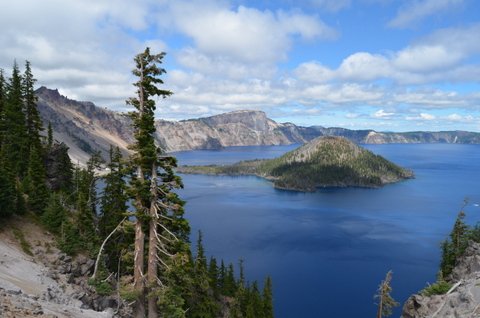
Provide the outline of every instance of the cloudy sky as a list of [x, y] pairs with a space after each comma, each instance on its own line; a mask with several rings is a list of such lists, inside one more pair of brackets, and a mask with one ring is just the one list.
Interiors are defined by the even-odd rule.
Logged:
[[9, 75], [14, 58], [21, 64], [30, 59], [38, 84], [57, 89], [69, 98], [91, 101], [100, 106], [122, 111], [127, 111], [124, 100], [134, 94], [131, 72], [133, 56], [148, 46], [155, 52], [168, 52], [163, 65], [166, 69], [165, 87], [175, 93], [168, 100], [159, 100], [157, 117], [174, 120], [206, 116], [239, 109], [263, 110], [273, 119], [283, 122], [288, 121], [303, 125], [339, 126], [356, 129], [371, 128], [382, 131], [433, 130], [447, 130], [458, 129], [480, 131], [480, 0], [257, 0], [203, 0], [199, 1], [165, 0], [0, 0], [0, 67]]

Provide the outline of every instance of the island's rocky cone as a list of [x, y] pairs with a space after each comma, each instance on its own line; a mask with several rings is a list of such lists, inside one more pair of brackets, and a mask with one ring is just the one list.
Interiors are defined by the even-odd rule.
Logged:
[[[243, 110], [204, 118], [185, 120], [174, 122], [159, 120], [155, 123], [157, 131], [155, 137], [166, 152], [199, 149], [217, 149], [230, 146], [277, 145], [297, 143], [304, 143], [320, 136], [343, 136], [356, 143], [480, 143], [480, 133], [475, 133], [458, 131], [446, 132], [416, 132], [398, 133], [376, 132], [372, 130], [350, 130], [342, 128], [327, 128], [320, 126], [305, 127], [297, 126], [291, 123], [278, 123], [268, 118], [264, 112]], [[51, 121], [55, 139], [62, 141], [70, 147], [70, 154], [75, 162], [86, 163], [92, 151], [99, 150], [107, 157], [110, 144], [119, 146], [124, 153], [128, 152], [127, 145], [133, 143], [133, 133], [129, 117], [125, 114], [115, 112], [96, 106], [90, 102], [79, 102], [60, 95], [58, 91], [42, 87], [35, 92], [38, 98], [38, 108], [45, 126]]]
[[271, 180], [276, 188], [301, 191], [314, 191], [320, 187], [376, 187], [413, 177], [413, 173], [398, 166], [342, 137], [318, 137], [300, 147], [295, 150], [291, 151], [276, 159], [243, 161], [233, 165], [225, 166], [191, 166], [182, 167], [178, 170], [183, 173], [194, 173], [240, 175], [256, 175]]
[[439, 318], [450, 317], [463, 318], [480, 317], [480, 244], [470, 240], [469, 245], [464, 254], [457, 263], [450, 278], [454, 285], [447, 294], [441, 295], [425, 296], [421, 294], [412, 295], [406, 302], [403, 307], [402, 318]]

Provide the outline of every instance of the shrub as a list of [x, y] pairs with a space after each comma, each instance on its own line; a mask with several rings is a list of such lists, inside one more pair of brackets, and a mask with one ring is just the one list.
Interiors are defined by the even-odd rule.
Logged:
[[425, 296], [440, 295], [446, 294], [450, 289], [453, 285], [445, 281], [440, 281], [428, 286], [421, 291], [421, 294]]

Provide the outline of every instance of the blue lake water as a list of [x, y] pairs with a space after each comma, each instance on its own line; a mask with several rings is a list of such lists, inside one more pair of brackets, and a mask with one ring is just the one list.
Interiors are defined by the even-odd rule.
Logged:
[[[375, 316], [376, 308], [373, 297], [380, 282], [388, 270], [393, 270], [393, 297], [402, 304], [409, 295], [423, 288], [427, 282], [435, 281], [440, 255], [439, 244], [448, 234], [465, 197], [470, 197], [470, 203], [466, 208], [468, 223], [480, 222], [480, 209], [476, 204], [480, 202], [480, 145], [417, 144], [411, 145], [390, 144], [386, 145], [366, 145], [368, 149], [414, 171], [416, 178], [377, 189], [326, 189], [313, 193], [300, 193], [274, 189], [268, 181], [254, 177], [242, 177], [183, 175], [185, 189], [179, 193], [187, 201], [186, 214], [191, 223], [193, 243], [199, 229], [203, 230], [206, 253], [236, 264], [241, 257], [245, 262], [245, 271], [249, 280], [261, 280], [268, 275], [273, 277], [275, 313], [277, 318], [315, 317], [336, 318], [366, 318]], [[180, 164], [195, 164], [230, 163], [246, 159], [276, 157], [296, 147], [296, 145], [259, 147], [235, 147], [217, 151], [193, 151], [176, 153]], [[393, 316], [400, 317], [400, 307]]]

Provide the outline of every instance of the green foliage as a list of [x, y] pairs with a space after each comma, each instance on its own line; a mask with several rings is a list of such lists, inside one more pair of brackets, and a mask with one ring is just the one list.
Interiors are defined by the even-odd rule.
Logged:
[[104, 296], [110, 295], [112, 294], [114, 290], [111, 284], [108, 280], [109, 275], [107, 270], [104, 265], [103, 267], [104, 262], [103, 261], [103, 256], [100, 261], [100, 264], [97, 270], [95, 278], [91, 278], [88, 280], [88, 284], [94, 287], [97, 294]]
[[400, 305], [392, 298], [391, 294], [392, 290], [391, 283], [392, 275], [392, 271], [388, 271], [385, 278], [381, 283], [378, 288], [377, 294], [375, 296], [376, 299], [378, 299], [378, 305], [377, 318], [380, 318], [390, 316], [392, 313], [393, 308]]
[[469, 226], [464, 222], [465, 216], [464, 208], [469, 201], [465, 200], [464, 205], [458, 215], [452, 230], [449, 236], [449, 238], [442, 242], [441, 246], [442, 252], [442, 257], [440, 267], [441, 271], [445, 277], [448, 277], [451, 273], [456, 264], [458, 258], [463, 255], [468, 245], [468, 240], [475, 238], [475, 232], [471, 230]]
[[62, 225], [66, 220], [67, 212], [61, 202], [61, 195], [59, 194], [52, 193], [49, 198], [47, 206], [44, 213], [41, 218], [42, 222], [50, 232], [59, 235], [61, 230]]
[[[114, 148], [111, 145], [110, 152], [110, 162], [108, 165], [110, 171], [103, 179], [105, 183], [103, 194], [100, 200], [101, 205], [98, 224], [100, 236], [102, 240], [108, 236], [117, 226], [123, 219], [127, 211], [127, 207], [126, 203], [128, 198], [126, 192], [125, 170], [123, 165], [121, 153], [118, 147]], [[109, 239], [104, 248], [104, 254], [106, 258], [107, 267], [112, 271], [116, 271], [118, 262], [120, 255], [119, 251], [122, 249], [118, 244], [123, 238], [124, 233], [118, 231]], [[129, 240], [127, 244], [131, 244], [134, 240]]]
[[10, 216], [14, 213], [16, 193], [14, 180], [5, 172], [4, 167], [2, 163], [0, 157], [0, 218]]
[[135, 290], [132, 283], [133, 279], [133, 277], [125, 275], [120, 278], [120, 282], [119, 293], [121, 298], [128, 302], [130, 302], [134, 301], [138, 299], [139, 295], [138, 291]]
[[31, 249], [31, 245], [27, 242], [23, 233], [21, 230], [15, 227], [16, 228], [12, 228], [12, 232], [14, 236], [19, 242], [22, 249], [25, 253], [31, 256], [33, 256], [33, 254]]
[[60, 230], [60, 236], [58, 240], [58, 243], [60, 250], [69, 255], [74, 255], [81, 249], [80, 242], [78, 239], [79, 234], [76, 225], [70, 221], [66, 221], [61, 224]]
[[47, 202], [49, 196], [49, 192], [46, 183], [46, 175], [45, 168], [42, 157], [40, 152], [40, 148], [35, 147], [31, 147], [29, 160], [28, 171], [25, 182], [27, 187], [26, 192], [28, 195], [28, 203], [30, 210], [34, 212], [38, 215], [42, 214]]
[[272, 318], [274, 317], [273, 304], [273, 294], [272, 281], [271, 277], [268, 276], [265, 280], [262, 297], [263, 297], [263, 313], [265, 318]]
[[421, 294], [425, 296], [440, 295], [446, 294], [450, 289], [452, 286], [452, 284], [445, 281], [440, 281], [435, 283], [428, 286], [421, 291]]

